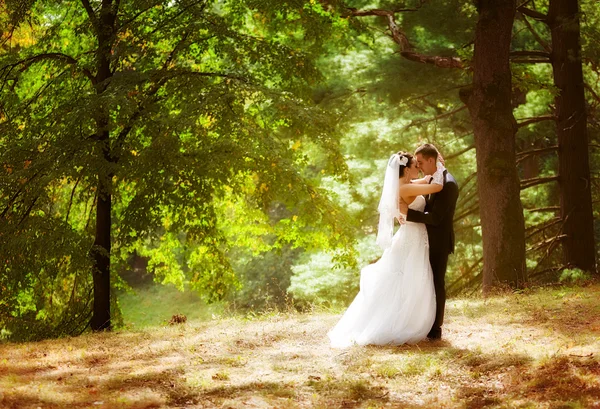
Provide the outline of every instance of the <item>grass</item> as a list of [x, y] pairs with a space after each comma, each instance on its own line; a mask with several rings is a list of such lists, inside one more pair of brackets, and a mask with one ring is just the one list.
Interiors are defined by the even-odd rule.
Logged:
[[444, 340], [397, 347], [354, 347], [344, 350], [330, 349], [325, 333], [339, 320], [339, 315], [323, 312], [310, 314], [278, 313], [248, 318], [224, 317], [206, 320], [189, 318], [186, 324], [98, 334], [32, 343], [0, 345], [0, 408], [356, 408], [600, 408], [600, 284], [584, 287], [543, 289], [485, 299], [455, 299], [448, 303]]
[[219, 304], [208, 305], [198, 295], [192, 291], [181, 292], [171, 285], [154, 284], [136, 288], [134, 292], [127, 293], [123, 292], [118, 295], [119, 305], [123, 315], [126, 328], [131, 329], [142, 329], [148, 327], [164, 325], [175, 315], [180, 314], [185, 315], [188, 320], [210, 320], [212, 316], [221, 314], [223, 309]]

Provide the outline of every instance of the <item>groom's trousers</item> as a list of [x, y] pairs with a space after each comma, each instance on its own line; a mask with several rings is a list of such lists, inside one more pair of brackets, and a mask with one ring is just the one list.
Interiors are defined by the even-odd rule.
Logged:
[[441, 336], [441, 328], [444, 319], [446, 295], [445, 282], [445, 277], [449, 255], [449, 251], [445, 249], [438, 249], [430, 248], [430, 260], [433, 276], [436, 300], [436, 315], [434, 323], [431, 330], [433, 332], [439, 332]]

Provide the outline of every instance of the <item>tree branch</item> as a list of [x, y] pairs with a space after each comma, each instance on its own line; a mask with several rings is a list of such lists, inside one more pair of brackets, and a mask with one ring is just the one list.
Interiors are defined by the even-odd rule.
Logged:
[[541, 184], [547, 183], [558, 180], [560, 176], [552, 176], [550, 177], [545, 177], [537, 178], [525, 179], [521, 181], [520, 188], [522, 190]]
[[206, 0], [198, 0], [186, 6], [181, 10], [174, 16], [173, 17], [169, 17], [159, 23], [155, 29], [150, 33], [153, 34], [164, 27], [165, 26], [170, 22], [176, 19], [186, 12], [187, 12], [187, 10], [199, 4], [204, 2], [204, 6], [203, 4], [202, 8], [205, 8], [207, 4]]
[[556, 116], [550, 114], [548, 115], [544, 115], [536, 117], [528, 118], [522, 118], [522, 122], [517, 123], [519, 128], [520, 128], [531, 124], [549, 120], [557, 120]]
[[189, 36], [189, 32], [184, 32], [183, 36], [182, 37], [177, 43], [169, 54], [162, 67], [163, 71], [167, 70], [169, 65], [175, 58], [178, 52]]
[[350, 15], [355, 17], [374, 16], [384, 16], [393, 15], [394, 12], [390, 10], [378, 9], [373, 9], [359, 10], [355, 8], [346, 8], [350, 11]]
[[[534, 226], [530, 229], [534, 229], [525, 237], [526, 240], [543, 231], [553, 226], [562, 222], [562, 219], [557, 217], [558, 218], [551, 219], [550, 221], [543, 223], [541, 223], [541, 225]], [[527, 228], [526, 233], [528, 229]]]
[[414, 11], [417, 9], [403, 9], [391, 10], [375, 9], [359, 10], [349, 7], [350, 15], [354, 17], [373, 16], [386, 17], [389, 30], [390, 30], [390, 36], [400, 47], [400, 52], [401, 56], [409, 60], [416, 62], [434, 65], [441, 68], [465, 68], [460, 58], [456, 57], [430, 56], [415, 52], [406, 35], [396, 24], [394, 13], [404, 11]]
[[588, 83], [584, 83], [584, 86], [586, 90], [588, 90], [594, 99], [599, 103], [600, 103], [600, 97], [593, 89]]
[[[45, 60], [52, 60], [64, 62], [70, 65], [78, 65], [78, 61], [74, 58], [68, 55], [61, 53], [45, 53], [43, 54], [39, 54], [14, 63], [3, 66], [0, 70], [0, 79], [6, 80], [14, 68], [23, 65], [18, 72], [23, 72], [37, 62]], [[96, 80], [92, 73], [87, 69], [81, 67], [81, 72], [95, 84]]]
[[543, 212], [558, 211], [560, 210], [560, 206], [547, 206], [549, 207], [544, 207], [528, 209], [524, 209], [525, 211], [532, 212]]
[[181, 75], [186, 75], [213, 76], [240, 79], [240, 77], [233, 77], [228, 74], [201, 72], [190, 72], [173, 70], [169, 73], [168, 66], [175, 58], [177, 53], [190, 35], [186, 32], [176, 44], [164, 62], [160, 72], [164, 73], [163, 77], [158, 78], [151, 88], [145, 94], [145, 100], [139, 103], [136, 110], [130, 118], [117, 137], [115, 141], [115, 145], [110, 152], [117, 152], [114, 157], [115, 162], [119, 161], [121, 155], [121, 151], [126, 137], [132, 130], [135, 122], [142, 114], [146, 105], [155, 101], [154, 96], [165, 83], [171, 79]]
[[551, 63], [550, 59], [542, 58], [537, 59], [535, 58], [526, 58], [522, 59], [516, 58], [511, 60], [512, 63], [519, 64], [536, 64]]
[[427, 0], [419, 0], [419, 4], [413, 8], [397, 8], [392, 10], [378, 9], [374, 9], [360, 10], [350, 7], [345, 8], [350, 11], [352, 16], [385, 16], [396, 13], [405, 12], [418, 11], [424, 5]]
[[471, 208], [466, 210], [462, 213], [454, 218], [453, 223], [457, 224], [456, 223], [466, 217], [476, 213], [479, 211], [479, 202], [476, 202]]
[[477, 176], [477, 172], [475, 172], [470, 175], [461, 183], [461, 187], [459, 187], [459, 193], [462, 192], [463, 188], [467, 186], [470, 181], [475, 180], [476, 176]]
[[430, 64], [436, 66], [440, 68], [465, 68], [460, 58], [456, 57], [430, 56], [409, 51], [403, 51], [399, 54], [405, 58], [411, 61], [421, 63]]
[[427, 123], [439, 120], [449, 116], [451, 116], [468, 108], [464, 105], [460, 107], [451, 111], [447, 112], [444, 113], [431, 118], [426, 119], [417, 121], [412, 121], [403, 129], [408, 129], [413, 126], [421, 125]]
[[170, 75], [164, 76], [165, 80], [169, 80], [178, 77], [182, 76], [199, 77], [218, 77], [223, 78], [234, 79], [243, 82], [248, 82], [248, 79], [246, 78], [230, 74], [214, 72], [198, 72], [192, 71], [179, 70], [173, 71]]
[[522, 20], [535, 39], [547, 52], [551, 53], [552, 49], [548, 42], [543, 39], [537, 32], [531, 24], [523, 14], [522, 14], [520, 19]]
[[534, 245], [530, 248], [525, 251], [528, 252], [538, 250], [548, 245], [554, 244], [553, 243], [558, 240], [562, 240], [568, 236], [565, 234], [559, 234], [551, 238], [538, 243]]
[[440, 93], [452, 91], [470, 86], [470, 84], [466, 84], [462, 85], [459, 85], [448, 88], [437, 90], [421, 95], [416, 96], [403, 100], [403, 102], [407, 103], [419, 99], [424, 100], [426, 97]]
[[448, 285], [447, 290], [448, 293], [455, 294], [453, 291], [454, 291], [454, 287], [458, 285], [461, 281], [469, 276], [483, 261], [483, 257], [481, 257], [472, 265], [468, 267], [464, 273], [457, 279], [453, 282]]
[[473, 144], [459, 151], [446, 156], [444, 158], [446, 161], [452, 159], [461, 155], [475, 148], [475, 145]]
[[21, 185], [17, 190], [13, 196], [9, 199], [7, 205], [3, 211], [0, 215], [0, 218], [5, 218], [11, 207], [12, 206], [16, 203], [17, 199], [25, 189], [31, 181], [35, 179], [38, 175], [42, 174], [42, 170], [39, 170], [23, 183]]
[[510, 52], [510, 56], [514, 56], [533, 57], [541, 57], [550, 59], [551, 55], [550, 53], [545, 51], [529, 50], [515, 50], [517, 51], [512, 51]]
[[569, 236], [565, 234], [562, 234], [564, 226], [575, 208], [574, 208], [562, 219], [562, 223], [555, 237], [545, 241], [527, 250], [527, 252], [539, 249], [548, 245], [548, 249], [546, 250], [546, 254], [538, 262], [533, 270], [534, 273], [546, 258], [548, 258], [557, 246], [560, 241], [561, 240]]
[[71, 193], [69, 202], [65, 218], [65, 223], [68, 223], [68, 221], [72, 205], [75, 192], [77, 187], [81, 180], [82, 176], [82, 173], [78, 178], [73, 188]]
[[[457, 208], [457, 211], [468, 207], [478, 203], [479, 193], [478, 195], [478, 190], [476, 184], [469, 189], [469, 191], [463, 196], [465, 197], [459, 196], [461, 197], [460, 204]], [[472, 203], [471, 204], [472, 199], [476, 200]]]
[[523, 5], [518, 7], [517, 10], [518, 11], [522, 14], [530, 17], [538, 21], [539, 21], [543, 22], [547, 24], [548, 22], [548, 16], [540, 12], [528, 8]]
[[83, 6], [86, 11], [91, 22], [93, 27], [96, 31], [98, 34], [99, 26], [98, 18], [96, 15], [89, 1], [90, 0], [81, 0]]
[[155, 7], [159, 4], [163, 3], [159, 1], [158, 3], [155, 3], [148, 7], [144, 9], [143, 9], [137, 13], [129, 19], [118, 26], [118, 31], [119, 31], [126, 26], [134, 21], [143, 14], [148, 11]]
[[533, 155], [537, 155], [543, 153], [556, 151], [558, 148], [558, 146], [553, 146], [549, 147], [543, 148], [528, 150], [530, 151], [525, 151], [517, 153], [516, 156], [517, 157], [516, 162], [517, 164], [521, 162], [527, 158]]
[[[97, 203], [98, 195], [98, 189], [94, 189], [94, 195], [91, 206], [89, 212], [87, 216], [86, 224], [84, 230], [84, 231], [88, 231], [89, 223], [90, 225], [91, 218], [94, 212], [94, 209]], [[87, 203], [88, 199], [86, 199], [86, 211], [87, 209]]]
[[28, 207], [18, 223], [17, 226], [20, 226], [24, 221], [31, 213], [35, 204], [38, 200], [40, 196], [41, 195], [39, 195], [35, 197], [35, 198]]

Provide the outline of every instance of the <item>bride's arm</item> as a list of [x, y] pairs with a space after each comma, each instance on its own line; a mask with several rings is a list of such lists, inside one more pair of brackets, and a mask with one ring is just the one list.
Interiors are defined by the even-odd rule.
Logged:
[[397, 219], [400, 224], [404, 224], [406, 216], [408, 209], [408, 205], [405, 201], [401, 195], [399, 195], [399, 201], [398, 206], [400, 213], [400, 217], [398, 218]]
[[[400, 188], [400, 196], [410, 196], [425, 195], [440, 192], [443, 188], [445, 167], [439, 162], [437, 162], [437, 171], [431, 176], [426, 176], [421, 179], [417, 179], [418, 182], [412, 181], [412, 183], [403, 185]], [[427, 182], [422, 182], [420, 181], [427, 180]], [[431, 183], [429, 183], [429, 179], [431, 179]]]
[[435, 183], [443, 185], [445, 167], [443, 160], [440, 153], [438, 160], [436, 163], [436, 172], [432, 175], [426, 175], [422, 178], [417, 179], [413, 179], [410, 183], [415, 184], [424, 184]]
[[400, 186], [400, 195], [404, 197], [412, 197], [420, 195], [426, 195], [436, 193], [441, 191], [444, 186], [439, 184], [433, 183], [429, 184], [407, 184]]
[[411, 183], [416, 184], [429, 184], [431, 177], [430, 175], [426, 175], [426, 176], [422, 178], [416, 179], [411, 180]]

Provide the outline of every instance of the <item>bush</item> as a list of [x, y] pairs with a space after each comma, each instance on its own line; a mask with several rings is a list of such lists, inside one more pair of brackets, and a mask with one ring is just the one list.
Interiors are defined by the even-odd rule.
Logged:
[[375, 261], [381, 254], [381, 249], [376, 245], [374, 236], [367, 236], [358, 242], [356, 246], [358, 268], [339, 267], [330, 253], [321, 252], [305, 256], [302, 263], [297, 264], [292, 267], [293, 274], [288, 291], [301, 306], [313, 304], [331, 306], [345, 306], [353, 299], [359, 290], [360, 268]]
[[583, 270], [576, 268], [571, 269], [564, 269], [561, 273], [559, 279], [561, 283], [565, 282], [573, 284], [580, 284], [591, 279], [591, 275]]

